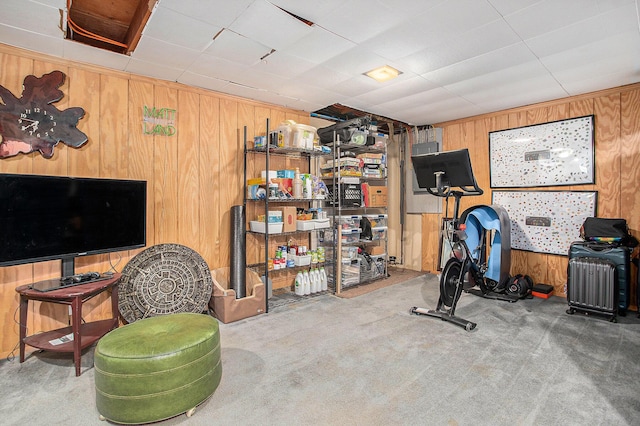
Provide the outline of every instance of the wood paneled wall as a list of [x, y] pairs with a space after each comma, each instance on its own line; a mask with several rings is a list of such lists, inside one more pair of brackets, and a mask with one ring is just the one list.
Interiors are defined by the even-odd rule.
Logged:
[[[87, 113], [78, 126], [90, 139], [82, 148], [74, 149], [62, 144], [56, 145], [53, 158], [48, 160], [35, 153], [0, 160], [0, 172], [13, 173], [142, 179], [148, 182], [147, 246], [169, 242], [187, 245], [200, 253], [212, 269], [230, 265], [230, 208], [243, 202], [243, 157], [242, 128], [247, 125], [249, 141], [255, 135], [264, 134], [266, 119], [278, 123], [288, 118], [307, 125], [310, 117], [302, 111], [281, 108], [173, 83], [151, 79], [55, 59], [0, 44], [0, 84], [20, 97], [24, 77], [31, 74], [39, 76], [54, 70], [63, 71], [68, 77], [61, 89], [65, 95], [56, 105], [61, 110], [73, 106], [81, 106]], [[19, 266], [0, 268], [0, 352], [3, 357], [17, 351], [19, 331], [17, 321], [18, 297], [14, 290], [17, 286], [61, 275], [59, 260]], [[69, 316], [67, 306], [30, 302], [28, 330], [30, 334], [68, 325]], [[142, 123], [144, 106], [177, 110], [177, 133], [172, 137], [144, 135]], [[139, 250], [79, 258], [76, 262], [76, 271], [106, 271], [111, 268], [120, 271]], [[104, 294], [85, 304], [83, 316], [86, 320], [106, 318], [110, 307]]]
[[[473, 169], [480, 187], [486, 191], [483, 196], [462, 198], [461, 211], [473, 205], [491, 203], [491, 192], [489, 178], [489, 132], [594, 114], [595, 118], [595, 159], [596, 171], [595, 184], [556, 188], [550, 187], [540, 188], [546, 190], [598, 190], [597, 216], [602, 217], [621, 217], [626, 219], [633, 234], [640, 239], [640, 192], [638, 188], [640, 181], [640, 83], [593, 93], [494, 113], [435, 125], [443, 128], [444, 138], [443, 145], [444, 151], [469, 147]], [[568, 257], [512, 250], [512, 274], [523, 273], [530, 275], [536, 282], [552, 284], [555, 288], [555, 294], [564, 296]], [[438, 251], [438, 233], [441, 215], [424, 214], [422, 218], [422, 247], [423, 257], [422, 270], [436, 271]], [[631, 304], [634, 310], [636, 289], [632, 284]], [[632, 266], [634, 282], [636, 272]]]

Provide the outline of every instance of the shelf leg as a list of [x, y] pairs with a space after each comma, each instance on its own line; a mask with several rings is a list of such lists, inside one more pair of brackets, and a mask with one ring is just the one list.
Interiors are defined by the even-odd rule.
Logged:
[[118, 288], [118, 281], [111, 287], [111, 302], [112, 310], [113, 324], [112, 329], [118, 328], [119, 323], [119, 316], [118, 299], [119, 295]]
[[80, 376], [81, 372], [81, 335], [80, 331], [81, 327], [81, 318], [82, 302], [80, 297], [74, 297], [71, 304], [72, 310], [72, 325], [74, 353], [74, 361], [76, 372], [76, 376]]
[[20, 363], [23, 363], [25, 359], [25, 346], [24, 339], [26, 338], [27, 322], [28, 300], [25, 296], [20, 296], [20, 317], [19, 321], [20, 325], [19, 336], [20, 340], [19, 344], [20, 350]]

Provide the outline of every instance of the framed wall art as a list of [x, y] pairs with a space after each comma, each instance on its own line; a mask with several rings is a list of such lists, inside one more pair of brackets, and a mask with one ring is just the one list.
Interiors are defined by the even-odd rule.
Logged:
[[569, 247], [572, 242], [580, 240], [579, 231], [586, 217], [594, 217], [596, 213], [597, 191], [513, 191], [492, 191], [492, 203], [504, 207], [508, 214], [511, 222], [511, 248], [534, 252], [561, 255], [568, 255]]
[[493, 132], [489, 132], [490, 182], [491, 188], [511, 188], [590, 184], [594, 184], [594, 115], [581, 117]]

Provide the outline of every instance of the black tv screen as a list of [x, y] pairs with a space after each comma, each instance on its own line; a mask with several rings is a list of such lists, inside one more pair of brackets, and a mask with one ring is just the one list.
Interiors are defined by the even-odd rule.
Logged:
[[419, 187], [424, 188], [433, 194], [436, 194], [444, 188], [437, 188], [436, 177], [436, 173], [439, 173], [441, 177], [441, 186], [448, 188], [454, 188], [459, 187], [471, 191], [483, 193], [478, 187], [473, 173], [468, 148], [458, 150], [420, 154], [411, 157], [416, 177]]
[[0, 234], [2, 238], [0, 245], [0, 267], [57, 259], [72, 263], [74, 257], [140, 248], [146, 246], [146, 200], [147, 186], [146, 181], [92, 178], [81, 178], [34, 175], [0, 174]]

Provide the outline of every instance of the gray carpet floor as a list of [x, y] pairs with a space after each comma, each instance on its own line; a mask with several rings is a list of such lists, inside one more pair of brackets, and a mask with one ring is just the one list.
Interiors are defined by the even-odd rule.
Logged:
[[[564, 298], [529, 299], [511, 303], [489, 300], [468, 294], [462, 296], [456, 313], [479, 324], [472, 333], [434, 318], [409, 314], [412, 306], [435, 308], [438, 296], [437, 276], [426, 275], [350, 299], [327, 294], [302, 302], [285, 304], [263, 315], [221, 326], [223, 377], [217, 391], [188, 418], [183, 415], [158, 423], [164, 425], [601, 425], [640, 425], [640, 321], [633, 311], [615, 323], [593, 316], [567, 315]], [[82, 357], [82, 376], [75, 377], [71, 356], [44, 352], [32, 354], [22, 365], [15, 359], [0, 362], [0, 425], [101, 425], [95, 405], [93, 348], [88, 348]]]

